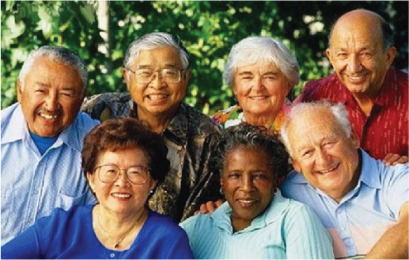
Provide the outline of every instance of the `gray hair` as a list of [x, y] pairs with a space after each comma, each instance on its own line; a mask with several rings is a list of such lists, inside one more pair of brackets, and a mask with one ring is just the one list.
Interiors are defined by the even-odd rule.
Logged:
[[281, 42], [270, 37], [260, 36], [250, 36], [235, 44], [230, 51], [223, 73], [223, 79], [225, 84], [232, 85], [235, 71], [239, 65], [252, 64], [261, 61], [265, 61], [273, 63], [279, 68], [286, 78], [291, 87], [299, 83], [299, 70], [298, 63], [293, 53]]
[[146, 50], [150, 50], [156, 48], [167, 46], [174, 47], [179, 52], [183, 68], [187, 70], [190, 66], [190, 55], [186, 48], [184, 47], [182, 42], [179, 37], [167, 33], [159, 32], [154, 32], [145, 35], [133, 41], [129, 46], [124, 59], [123, 64], [124, 68], [129, 68], [135, 58], [136, 59], [138, 56], [140, 51]]
[[82, 87], [84, 91], [87, 86], [88, 73], [84, 61], [75, 54], [66, 48], [58, 46], [49, 46], [45, 45], [31, 52], [28, 56], [24, 62], [21, 70], [20, 71], [18, 79], [21, 83], [22, 88], [25, 88], [23, 83], [26, 76], [32, 67], [35, 61], [40, 57], [46, 57], [53, 61], [57, 61], [69, 66], [71, 66], [76, 69], [79, 75], [82, 82]]
[[280, 131], [282, 141], [287, 149], [290, 155], [294, 156], [290, 143], [288, 135], [288, 128], [291, 123], [299, 118], [304, 117], [305, 113], [307, 113], [318, 109], [330, 111], [341, 128], [346, 135], [346, 136], [350, 137], [352, 133], [352, 129], [348, 117], [348, 113], [344, 105], [340, 103], [332, 104], [325, 100], [313, 102], [304, 103], [300, 103], [292, 107], [290, 111], [286, 116], [286, 120]]

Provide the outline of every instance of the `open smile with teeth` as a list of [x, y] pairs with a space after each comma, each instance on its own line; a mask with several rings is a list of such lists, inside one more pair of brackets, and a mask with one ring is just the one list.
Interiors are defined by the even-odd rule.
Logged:
[[165, 94], [160, 95], [150, 94], [152, 95], [147, 95], [148, 98], [153, 101], [164, 99], [168, 97], [169, 97], [169, 95], [165, 95]]
[[267, 98], [266, 96], [256, 96], [254, 97], [250, 97], [250, 99], [258, 101], [256, 100], [263, 100]]
[[121, 199], [126, 198], [130, 198], [131, 196], [130, 194], [122, 193], [113, 193], [112, 196], [116, 198], [123, 198]]
[[39, 113], [39, 116], [45, 119], [50, 120], [56, 119], [58, 116], [58, 114], [51, 115], [49, 114], [43, 113]]
[[239, 199], [237, 200], [242, 207], [252, 207], [256, 202], [257, 204], [257, 200], [253, 199]]
[[330, 168], [325, 170], [317, 171], [317, 173], [324, 174], [334, 171], [338, 168], [340, 164], [339, 163]]
[[359, 82], [363, 80], [366, 76], [367, 75], [361, 75], [357, 76], [348, 76], [349, 80], [353, 82]]

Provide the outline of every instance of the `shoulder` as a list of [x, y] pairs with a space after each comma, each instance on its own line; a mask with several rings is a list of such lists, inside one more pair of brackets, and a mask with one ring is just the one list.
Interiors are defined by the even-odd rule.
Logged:
[[202, 135], [219, 134], [221, 133], [221, 129], [220, 126], [209, 117], [192, 107], [186, 104], [182, 103], [181, 106], [182, 108], [185, 112], [189, 126], [190, 131], [198, 135]]
[[109, 118], [115, 118], [129, 114], [131, 97], [129, 93], [119, 93], [116, 92], [112, 93], [104, 93], [86, 97], [82, 105], [81, 110], [87, 113], [93, 118], [103, 121]]
[[18, 103], [16, 103], [12, 105], [1, 110], [1, 126], [3, 130], [3, 126], [8, 124], [10, 120], [10, 118], [14, 116], [15, 113], [13, 112], [16, 112], [21, 111], [18, 113], [22, 116], [23, 116], [20, 108], [20, 104]]
[[336, 86], [340, 87], [340, 82], [336, 74], [334, 74], [320, 79], [307, 82], [303, 91], [300, 96], [301, 96], [301, 101], [312, 101], [320, 99], [327, 97], [331, 97], [329, 96], [336, 91], [334, 91], [334, 87]]
[[182, 228], [168, 216], [152, 211], [150, 211], [148, 217], [148, 221], [147, 219], [146, 224], [149, 230], [153, 231], [154, 229], [155, 233], [157, 233], [161, 234], [164, 236], [174, 236], [178, 234], [178, 235], [185, 234]]

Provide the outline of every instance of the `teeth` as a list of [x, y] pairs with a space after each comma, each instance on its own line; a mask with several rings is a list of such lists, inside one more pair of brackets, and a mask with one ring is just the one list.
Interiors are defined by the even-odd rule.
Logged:
[[40, 112], [40, 116], [44, 118], [49, 120], [54, 119], [55, 119], [59, 116], [55, 115], [52, 115], [41, 113]]
[[149, 98], [152, 100], [157, 100], [162, 99], [167, 97], [167, 95], [149, 95]]
[[361, 80], [365, 77], [363, 76], [350, 76], [350, 79], [355, 81], [360, 80]]
[[113, 195], [114, 197], [123, 198], [129, 198], [130, 196], [131, 195], [127, 194], [114, 193]]
[[264, 95], [263, 97], [251, 97], [251, 99], [256, 100], [261, 100], [265, 99]]
[[320, 171], [320, 173], [324, 174], [330, 172], [334, 170], [339, 166], [337, 165], [333, 166], [333, 167], [329, 169], [324, 171]]

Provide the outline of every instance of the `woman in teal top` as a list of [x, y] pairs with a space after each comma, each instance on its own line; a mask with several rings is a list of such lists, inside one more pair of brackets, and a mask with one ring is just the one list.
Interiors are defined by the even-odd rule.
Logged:
[[290, 199], [282, 197], [277, 187], [283, 179], [288, 171], [288, 155], [283, 146], [267, 129], [257, 127], [242, 123], [242, 124], [228, 128], [220, 140], [211, 162], [214, 171], [220, 174], [220, 182], [227, 201], [212, 214], [199, 214], [188, 219], [180, 224], [187, 233], [195, 258], [273, 258], [277, 259], [292, 258], [333, 258], [332, 240], [315, 213], [305, 205]]

